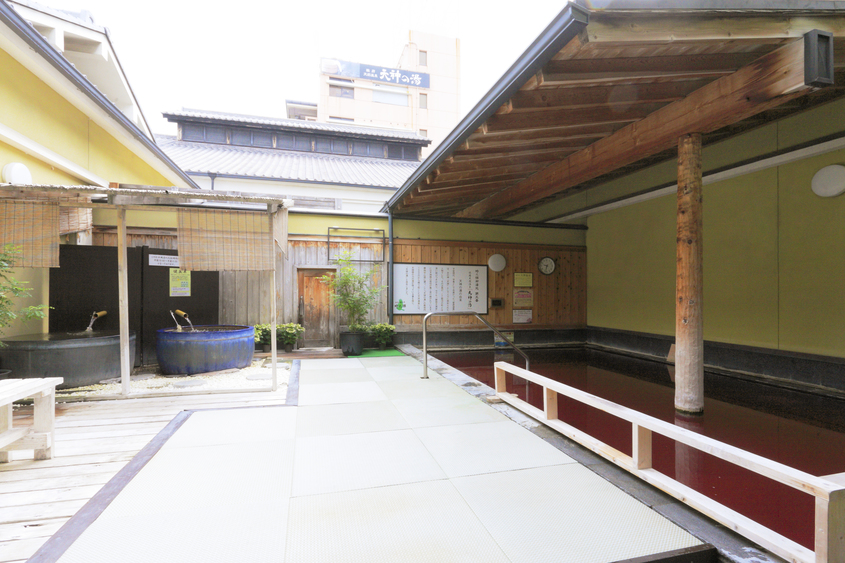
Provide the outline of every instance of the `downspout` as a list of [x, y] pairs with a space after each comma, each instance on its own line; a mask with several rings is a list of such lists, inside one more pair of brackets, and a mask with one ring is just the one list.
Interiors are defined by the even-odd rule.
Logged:
[[393, 242], [394, 235], [393, 230], [393, 219], [392, 210], [388, 209], [388, 235], [389, 239], [388, 244], [388, 272], [387, 303], [388, 323], [393, 325]]
[[208, 175], [211, 181], [210, 190], [214, 192], [214, 186], [217, 175], [216, 173], [208, 173]]

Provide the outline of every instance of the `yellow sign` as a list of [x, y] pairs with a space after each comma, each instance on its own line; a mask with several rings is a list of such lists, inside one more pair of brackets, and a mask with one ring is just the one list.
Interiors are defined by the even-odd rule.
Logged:
[[191, 296], [191, 272], [174, 268], [170, 268], [170, 297], [187, 297]]
[[514, 287], [533, 287], [533, 273], [527, 273], [516, 272], [514, 275]]

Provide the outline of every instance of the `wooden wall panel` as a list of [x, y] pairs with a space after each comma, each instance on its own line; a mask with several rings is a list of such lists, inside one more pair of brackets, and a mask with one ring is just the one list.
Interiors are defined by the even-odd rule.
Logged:
[[[489, 309], [487, 320], [496, 326], [512, 330], [537, 328], [550, 329], [586, 327], [586, 247], [552, 246], [454, 241], [439, 241], [396, 239], [394, 243], [394, 258], [397, 263], [464, 264], [486, 265], [490, 256], [498, 253], [506, 257], [507, 267], [501, 272], [488, 271], [488, 298], [504, 298], [505, 306], [499, 309]], [[532, 324], [513, 324], [514, 272], [528, 272], [533, 274], [534, 303]], [[437, 316], [430, 319], [429, 326], [444, 329], [481, 328], [482, 324], [475, 317], [457, 316]], [[394, 315], [394, 322], [399, 330], [420, 330], [422, 315]], [[556, 271], [550, 275], [540, 274], [537, 265], [540, 259], [547, 256], [552, 257], [556, 263]]]

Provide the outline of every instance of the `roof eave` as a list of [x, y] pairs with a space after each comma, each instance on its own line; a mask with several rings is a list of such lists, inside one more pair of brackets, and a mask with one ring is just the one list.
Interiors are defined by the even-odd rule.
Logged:
[[256, 123], [223, 117], [191, 116], [173, 112], [163, 112], [162, 116], [170, 122], [177, 123], [185, 122], [235, 126], [240, 127], [263, 129], [295, 133], [307, 131], [311, 134], [334, 137], [355, 138], [416, 145], [422, 147], [428, 146], [432, 141], [427, 138], [396, 137], [363, 131], [357, 132], [334, 131], [321, 129], [313, 129], [306, 127], [292, 125], [265, 123]]
[[494, 85], [491, 89], [409, 178], [397, 192], [382, 207], [381, 212], [388, 212], [452, 153], [502, 105], [514, 95], [530, 77], [534, 76], [549, 60], [574, 38], [585, 29], [589, 20], [589, 12], [584, 8], [570, 2], [546, 28]]
[[7, 3], [0, 0], [0, 22], [8, 27], [13, 33], [67, 80], [78, 89], [145, 148], [157, 158], [181, 180], [188, 186], [195, 189], [200, 189], [198, 185], [183, 171], [133, 122], [128, 118], [66, 59], [57, 51], [27, 22]]

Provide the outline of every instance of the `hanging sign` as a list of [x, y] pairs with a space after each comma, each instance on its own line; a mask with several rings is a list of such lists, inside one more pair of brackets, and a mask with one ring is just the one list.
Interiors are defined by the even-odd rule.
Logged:
[[516, 272], [514, 275], [514, 287], [533, 287], [533, 274], [529, 272], [530, 273], [525, 273]]
[[515, 289], [513, 296], [513, 307], [533, 307], [533, 296], [534, 292], [533, 289]]
[[471, 311], [483, 314], [487, 314], [487, 265], [398, 264], [394, 264], [394, 273], [393, 310], [394, 314], [423, 314], [431, 312], [450, 312]]
[[177, 268], [180, 266], [179, 261], [179, 255], [167, 255], [149, 254], [149, 266], [160, 266], [173, 267]]
[[513, 310], [513, 324], [529, 324], [533, 322], [533, 309], [521, 309], [519, 310]]
[[174, 268], [170, 268], [170, 294], [169, 292], [170, 297], [191, 297], [191, 272]]

